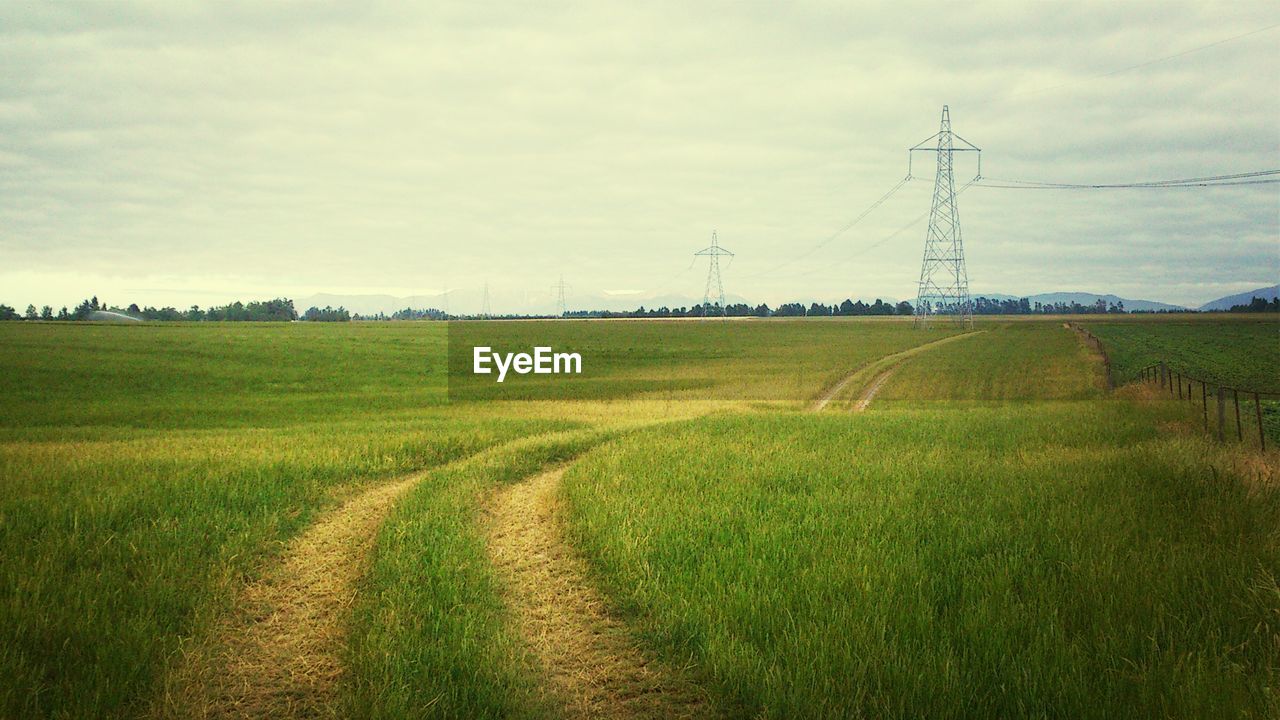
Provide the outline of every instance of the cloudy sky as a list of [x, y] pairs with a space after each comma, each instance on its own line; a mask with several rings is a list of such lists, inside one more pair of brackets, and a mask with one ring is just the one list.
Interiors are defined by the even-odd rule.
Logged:
[[[983, 175], [995, 178], [1093, 183], [1189, 177], [1280, 168], [1280, 13], [1273, 3], [1014, 3], [860, 7], [862, 3], [432, 3], [429, 11], [358, 7], [364, 3], [181, 3], [3, 3], [0, 19], [0, 303], [69, 305], [94, 292], [114, 304], [200, 304], [313, 292], [425, 294], [456, 288], [458, 312], [489, 282], [495, 312], [544, 305], [561, 273], [577, 296], [701, 295], [706, 267], [689, 265], [714, 228], [735, 257], [724, 274], [727, 291], [757, 301], [914, 296], [925, 229], [932, 179], [929, 156], [917, 156], [916, 179], [842, 236], [822, 244], [907, 174], [906, 148], [936, 132], [941, 105], [949, 104], [956, 132], [983, 148]], [[1038, 191], [970, 187], [959, 199], [973, 292], [1092, 291], [1189, 304], [1277, 282], [1280, 277], [1280, 184], [1207, 189]], [[958, 181], [976, 173], [969, 157], [959, 157]]]

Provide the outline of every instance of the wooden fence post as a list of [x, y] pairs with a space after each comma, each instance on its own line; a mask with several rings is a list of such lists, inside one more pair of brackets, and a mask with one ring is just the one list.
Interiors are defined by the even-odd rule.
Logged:
[[1233, 396], [1238, 437], [1238, 441], [1243, 442], [1242, 428], [1239, 405], [1239, 393], [1238, 389], [1233, 388]]
[[1255, 408], [1259, 431], [1260, 447], [1264, 452], [1266, 448], [1265, 441], [1265, 434], [1263, 426], [1263, 417], [1261, 409], [1259, 393], [1254, 391]]
[[1202, 392], [1202, 407], [1204, 427], [1207, 432], [1208, 426], [1207, 401], [1207, 386], [1205, 381], [1201, 380]]
[[1220, 442], [1225, 440], [1225, 390], [1222, 386], [1218, 386], [1216, 390], [1218, 429], [1218, 438]]

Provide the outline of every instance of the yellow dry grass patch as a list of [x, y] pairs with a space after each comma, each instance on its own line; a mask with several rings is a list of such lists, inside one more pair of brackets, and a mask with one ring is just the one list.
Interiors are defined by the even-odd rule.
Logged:
[[585, 562], [570, 547], [562, 535], [561, 508], [557, 493], [563, 472], [561, 468], [499, 490], [486, 510], [490, 557], [500, 576], [505, 578], [504, 597], [512, 610], [521, 633], [546, 674], [545, 688], [550, 702], [561, 707], [566, 718], [693, 718], [711, 714], [703, 692], [678, 670], [661, 665], [632, 642], [624, 625], [606, 612], [603, 599], [589, 584]]

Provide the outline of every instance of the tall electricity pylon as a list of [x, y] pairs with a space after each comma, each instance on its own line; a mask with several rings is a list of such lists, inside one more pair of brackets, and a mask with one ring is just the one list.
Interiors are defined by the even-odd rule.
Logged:
[[[909, 149], [909, 164], [913, 151], [936, 152], [937, 164], [934, 192], [926, 237], [915, 312], [915, 327], [927, 327], [935, 314], [948, 314], [957, 324], [972, 327], [972, 311], [953, 173], [953, 153], [972, 151], [978, 153], [978, 177], [981, 173], [980, 149], [952, 132], [948, 106], [943, 105], [940, 132]], [[955, 140], [963, 144], [957, 148]], [[936, 140], [936, 146], [928, 145]]]
[[[725, 296], [719, 263], [719, 257], [724, 256], [734, 257], [733, 253], [719, 246], [717, 234], [713, 229], [712, 238], [712, 243], [709, 247], [695, 253], [695, 256], [709, 256], [709, 267], [703, 303], [703, 316], [710, 316], [713, 307], [718, 308], [722, 316], [726, 315]], [[713, 286], [715, 290], [716, 305], [712, 306]]]
[[481, 315], [483, 319], [491, 319], [491, 309], [489, 287], [487, 280], [484, 285]]
[[566, 290], [571, 288], [564, 281], [563, 275], [561, 275], [559, 281], [551, 287], [557, 294], [557, 304], [560, 317], [566, 317], [567, 313], [566, 298], [565, 294]]

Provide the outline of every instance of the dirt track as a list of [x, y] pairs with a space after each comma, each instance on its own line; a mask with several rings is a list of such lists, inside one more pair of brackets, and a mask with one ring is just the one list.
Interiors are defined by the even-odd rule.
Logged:
[[363, 491], [324, 516], [287, 545], [271, 570], [244, 590], [231, 617], [227, 618], [211, 640], [188, 651], [183, 665], [170, 680], [157, 714], [168, 717], [239, 718], [299, 718], [338, 717], [333, 694], [344, 669], [340, 658], [346, 642], [345, 619], [376, 537], [376, 532], [396, 499], [422, 478], [414, 476]]
[[890, 376], [897, 365], [914, 355], [934, 348], [940, 345], [981, 334], [986, 330], [961, 333], [926, 343], [895, 353], [887, 355], [857, 369], [842, 379], [817, 398], [810, 407], [810, 411], [816, 412], [824, 410], [842, 394], [844, 390], [856, 381], [865, 379], [870, 373], [880, 371], [855, 406], [855, 410], [864, 411], [885, 380]]
[[563, 539], [557, 493], [564, 470], [546, 472], [498, 491], [488, 509], [489, 551], [493, 563], [506, 585], [505, 595], [523, 635], [545, 671], [548, 697], [562, 707], [566, 718], [687, 718], [707, 716], [709, 710], [701, 691], [678, 671], [664, 666], [641, 651], [631, 639], [625, 626], [606, 612], [604, 601], [591, 587], [585, 564]]

